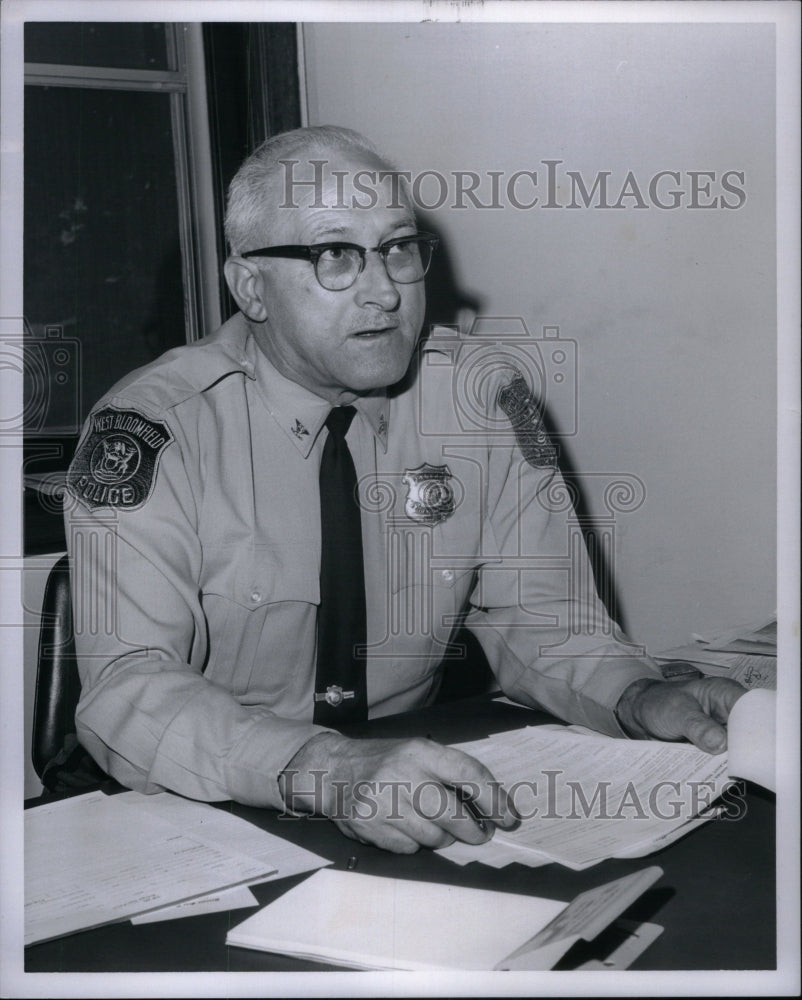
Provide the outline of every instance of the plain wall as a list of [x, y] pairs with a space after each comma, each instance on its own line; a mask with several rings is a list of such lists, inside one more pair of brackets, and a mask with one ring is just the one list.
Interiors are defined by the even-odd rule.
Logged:
[[[457, 287], [475, 299], [480, 315], [522, 317], [531, 332], [552, 324], [578, 345], [577, 434], [562, 439], [570, 463], [580, 473], [628, 474], [643, 481], [647, 499], [633, 512], [616, 514], [614, 571], [624, 626], [653, 652], [687, 641], [691, 634], [759, 618], [775, 610], [775, 404], [774, 37], [771, 25], [368, 24], [306, 24], [304, 28], [309, 124], [336, 123], [364, 131], [401, 169], [423, 172], [538, 170], [545, 189], [543, 159], [558, 159], [590, 182], [599, 171], [609, 170], [613, 202], [630, 170], [642, 189], [659, 170], [680, 170], [685, 203], [678, 209], [438, 209], [420, 220], [440, 232]], [[746, 201], [739, 209], [689, 209], [689, 171], [715, 171], [711, 194], [721, 194], [720, 177], [729, 170], [744, 171]], [[569, 429], [572, 402], [555, 394], [547, 402], [557, 428]], [[597, 517], [606, 514], [601, 497], [591, 489], [586, 500]], [[436, 201], [437, 190], [421, 186], [424, 201]], [[522, 184], [519, 199], [528, 199], [533, 189]], [[563, 188], [557, 200], [567, 204], [571, 194]]]

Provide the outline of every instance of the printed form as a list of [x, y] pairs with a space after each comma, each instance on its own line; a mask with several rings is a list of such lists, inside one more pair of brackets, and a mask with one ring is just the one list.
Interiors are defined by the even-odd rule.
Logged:
[[[230, 847], [263, 863], [272, 873], [249, 881], [251, 885], [300, 874], [330, 864], [327, 859], [281, 838], [267, 833], [250, 823], [214, 807], [182, 798], [167, 792], [147, 795], [131, 791], [115, 796], [122, 804], [146, 810], [155, 817], [173, 823], [185, 831], [194, 830], [202, 832], [206, 840], [226, 849]], [[143, 923], [258, 905], [256, 898], [245, 886], [237, 887], [161, 908], [132, 918], [132, 923]]]
[[513, 861], [535, 866], [555, 861], [578, 871], [610, 857], [635, 857], [658, 850], [705, 820], [704, 814], [728, 783], [727, 755], [712, 756], [685, 744], [621, 740], [595, 734], [574, 733], [562, 727], [530, 727], [457, 746], [486, 765], [511, 795], [523, 822], [512, 832], [498, 831], [489, 843], [475, 847], [459, 843], [438, 852], [460, 864], [477, 859], [498, 867]]
[[185, 834], [173, 824], [115, 802], [115, 797], [96, 792], [27, 810], [25, 814], [25, 945], [126, 918], [132, 915], [262, 877], [273, 871], [266, 863], [206, 841], [196, 829]]
[[99, 791], [26, 810], [25, 815], [25, 944], [29, 944], [106, 923], [146, 914], [150, 921], [257, 904], [245, 886], [316, 869], [331, 862], [209, 804], [190, 801], [166, 792], [148, 796], [132, 791], [108, 797]]

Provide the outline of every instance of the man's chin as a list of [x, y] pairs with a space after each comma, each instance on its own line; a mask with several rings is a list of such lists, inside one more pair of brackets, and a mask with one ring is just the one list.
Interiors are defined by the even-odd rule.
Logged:
[[350, 380], [350, 386], [353, 391], [359, 394], [363, 394], [386, 389], [402, 381], [410, 368], [411, 356], [411, 351], [408, 355], [374, 368], [353, 373]]

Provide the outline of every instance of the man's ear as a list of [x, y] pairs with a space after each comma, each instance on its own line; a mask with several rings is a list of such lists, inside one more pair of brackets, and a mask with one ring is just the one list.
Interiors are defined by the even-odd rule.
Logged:
[[239, 308], [245, 316], [256, 322], [263, 322], [267, 317], [267, 311], [264, 301], [264, 290], [261, 278], [261, 272], [258, 265], [245, 258], [236, 255], [228, 258], [224, 265], [224, 273], [229, 289]]

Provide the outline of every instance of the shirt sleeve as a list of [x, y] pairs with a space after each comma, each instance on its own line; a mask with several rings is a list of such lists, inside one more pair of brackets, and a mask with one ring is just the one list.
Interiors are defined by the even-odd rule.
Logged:
[[[496, 427], [501, 427], [489, 446], [486, 505], [486, 535], [492, 539], [499, 558], [484, 563], [465, 623], [478, 638], [503, 691], [516, 702], [546, 710], [567, 721], [614, 736], [625, 736], [614, 711], [622, 692], [638, 678], [661, 679], [658, 668], [641, 647], [632, 644], [611, 619], [598, 595], [580, 524], [574, 512], [568, 486], [557, 466], [557, 452], [540, 424], [540, 411], [524, 384], [519, 381], [514, 406], [501, 406], [496, 395]], [[504, 414], [511, 420], [504, 429]]]
[[[148, 459], [147, 437], [162, 429], [169, 441], [140, 475], [133, 508], [118, 499], [123, 493], [104, 494], [96, 457], [102, 442], [95, 414], [90, 418], [69, 474], [65, 519], [71, 570], [76, 647], [82, 690], [75, 721], [79, 739], [104, 770], [127, 787], [145, 792], [168, 789], [201, 801], [232, 800], [259, 806], [284, 807], [276, 778], [295, 754], [320, 728], [306, 722], [280, 718], [266, 708], [241, 704], [231, 692], [203, 676], [208, 645], [199, 584], [203, 554], [196, 527], [196, 501], [185, 466], [179, 426], [145, 417], [140, 450]], [[115, 471], [106, 471], [105, 480], [114, 479]], [[97, 497], [112, 496], [104, 506]]]

